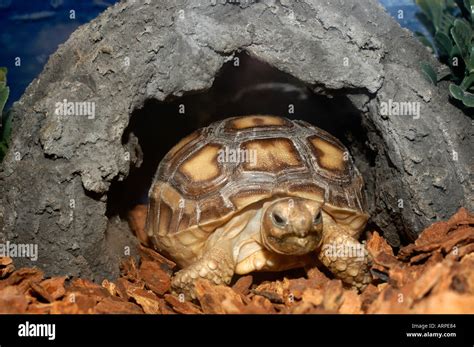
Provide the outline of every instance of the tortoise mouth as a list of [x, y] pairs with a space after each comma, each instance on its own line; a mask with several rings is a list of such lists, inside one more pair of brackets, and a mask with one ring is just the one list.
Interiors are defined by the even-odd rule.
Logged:
[[272, 251], [280, 254], [291, 255], [303, 255], [313, 251], [318, 247], [321, 240], [321, 233], [312, 233], [306, 236], [302, 237], [298, 235], [292, 233], [286, 234], [279, 238], [268, 234], [264, 233], [264, 244], [268, 249]]

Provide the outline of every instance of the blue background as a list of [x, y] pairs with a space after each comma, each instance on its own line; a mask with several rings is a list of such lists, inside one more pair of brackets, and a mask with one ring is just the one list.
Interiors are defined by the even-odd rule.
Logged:
[[[6, 108], [10, 107], [13, 102], [18, 100], [28, 85], [42, 70], [50, 55], [57, 49], [58, 45], [66, 41], [70, 34], [79, 26], [90, 21], [109, 6], [115, 4], [118, 0], [0, 0], [0, 66], [8, 67], [8, 84], [10, 88], [10, 96]], [[403, 26], [415, 31], [426, 32], [416, 17], [418, 9], [413, 0], [380, 0], [390, 14]], [[21, 57], [21, 67], [15, 67], [15, 57]], [[70, 19], [70, 10], [75, 10], [75, 19]], [[403, 10], [403, 19], [398, 18], [398, 10]]]

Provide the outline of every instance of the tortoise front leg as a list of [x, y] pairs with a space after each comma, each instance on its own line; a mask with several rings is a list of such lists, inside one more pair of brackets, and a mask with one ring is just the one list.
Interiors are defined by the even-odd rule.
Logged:
[[214, 246], [206, 251], [196, 262], [176, 273], [172, 280], [171, 285], [172, 289], [175, 294], [184, 294], [187, 299], [196, 299], [194, 284], [197, 279], [206, 279], [211, 281], [216, 284], [229, 284], [234, 274], [235, 264], [230, 247], [229, 242], [224, 242]]
[[371, 282], [372, 278], [369, 267], [371, 262], [371, 258], [364, 245], [350, 235], [344, 226], [337, 225], [331, 218], [327, 218], [324, 222], [323, 231], [323, 236], [321, 249], [319, 253], [319, 259], [335, 276], [344, 282], [353, 286], [359, 289], [363, 289]]

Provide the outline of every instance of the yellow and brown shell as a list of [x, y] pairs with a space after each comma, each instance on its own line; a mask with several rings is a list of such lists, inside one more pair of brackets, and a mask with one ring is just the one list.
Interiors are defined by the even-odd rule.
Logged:
[[257, 115], [231, 118], [213, 123], [207, 127], [198, 130], [183, 139], [169, 151], [160, 164], [149, 194], [150, 200], [147, 223], [147, 234], [159, 242], [159, 247], [166, 251], [168, 247], [175, 247], [176, 243], [167, 244], [166, 240], [171, 237], [184, 247], [180, 252], [182, 258], [189, 251], [189, 256], [195, 255], [212, 232], [242, 210], [254, 204], [258, 204], [277, 196], [292, 196], [324, 201], [324, 207], [335, 219], [358, 229], [362, 228], [367, 219], [362, 177], [354, 165], [347, 150], [340, 141], [328, 133], [306, 122], [272, 116]]

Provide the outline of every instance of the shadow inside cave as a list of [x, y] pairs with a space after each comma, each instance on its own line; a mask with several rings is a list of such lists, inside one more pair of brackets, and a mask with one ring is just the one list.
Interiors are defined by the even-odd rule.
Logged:
[[166, 153], [182, 138], [197, 129], [219, 120], [234, 116], [254, 114], [271, 114], [288, 118], [305, 120], [327, 131], [341, 140], [348, 148], [365, 178], [367, 187], [371, 187], [370, 167], [374, 165], [375, 155], [366, 145], [367, 139], [360, 112], [342, 92], [325, 95], [313, 93], [308, 86], [292, 76], [276, 69], [250, 56], [245, 52], [240, 52], [229, 62], [222, 67], [211, 88], [203, 92], [186, 94], [180, 97], [174, 97], [163, 102], [153, 99], [147, 100], [142, 108], [134, 111], [122, 139], [124, 145], [129, 141], [132, 135], [137, 138], [143, 156], [141, 166], [135, 167], [132, 163], [129, 176], [125, 180], [113, 182], [108, 194], [107, 217], [118, 215], [125, 219], [128, 211], [138, 204], [146, 204], [148, 192], [159, 163]]

